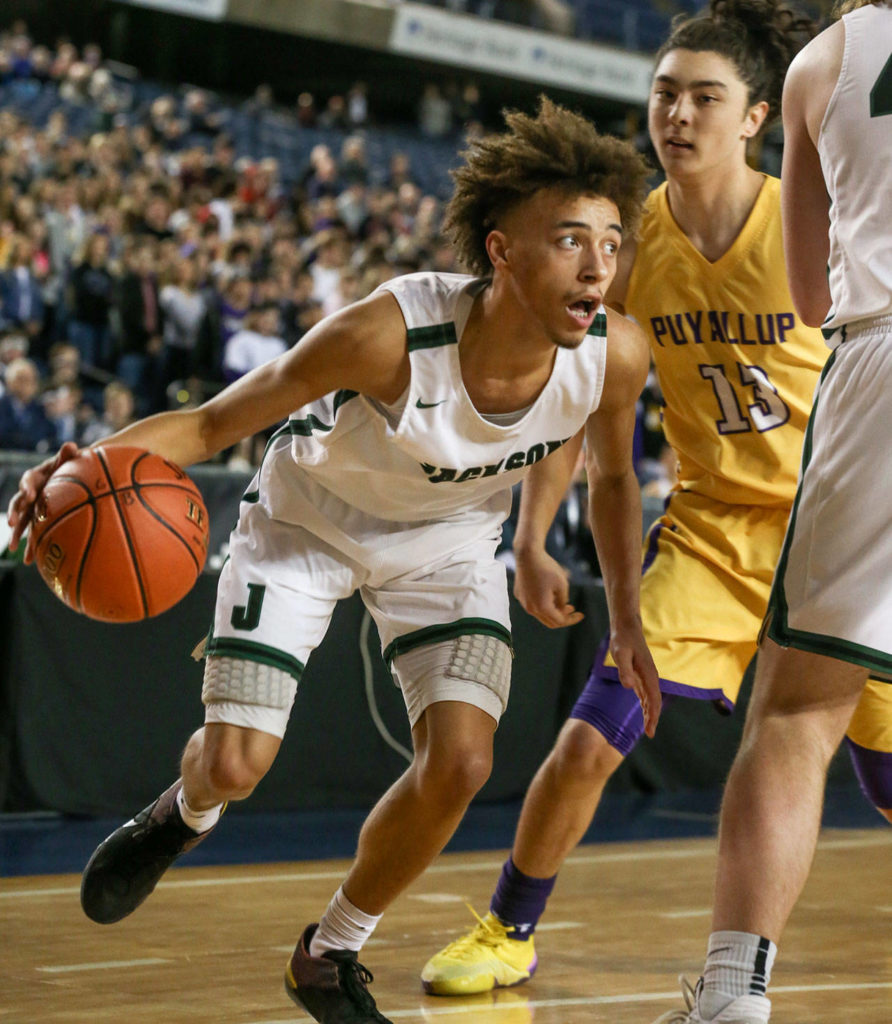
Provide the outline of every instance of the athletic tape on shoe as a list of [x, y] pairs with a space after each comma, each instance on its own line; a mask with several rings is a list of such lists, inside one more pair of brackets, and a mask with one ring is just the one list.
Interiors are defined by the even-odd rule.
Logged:
[[293, 676], [279, 668], [258, 662], [224, 656], [209, 656], [206, 660], [202, 696], [203, 703], [230, 702], [257, 705], [278, 709], [289, 709], [295, 697], [297, 683]]

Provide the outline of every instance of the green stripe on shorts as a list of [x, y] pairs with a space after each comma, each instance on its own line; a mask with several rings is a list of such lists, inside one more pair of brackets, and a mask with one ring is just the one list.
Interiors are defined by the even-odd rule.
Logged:
[[511, 648], [511, 631], [497, 621], [483, 618], [470, 617], [457, 620], [451, 623], [428, 626], [406, 634], [391, 642], [383, 652], [386, 663], [390, 665], [394, 658], [418, 647], [438, 643], [464, 635], [489, 635], [502, 640]]
[[210, 636], [204, 652], [206, 656], [211, 655], [229, 657], [268, 665], [286, 672], [300, 682], [305, 666], [300, 660], [278, 649], [259, 643], [241, 639]]
[[810, 653], [827, 656], [839, 660], [863, 666], [871, 671], [871, 675], [883, 682], [892, 683], [892, 655], [843, 639], [819, 634], [815, 634], [791, 628], [785, 622], [781, 624], [778, 616], [773, 615], [768, 623], [767, 636], [782, 647], [790, 647]]

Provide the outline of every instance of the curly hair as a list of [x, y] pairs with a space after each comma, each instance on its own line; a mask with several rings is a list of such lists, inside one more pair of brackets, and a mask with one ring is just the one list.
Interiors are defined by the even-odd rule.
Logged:
[[605, 197], [616, 204], [625, 231], [633, 235], [639, 224], [650, 168], [631, 143], [609, 135], [600, 135], [591, 122], [542, 96], [535, 118], [517, 111], [503, 112], [508, 130], [483, 136], [463, 152], [464, 164], [451, 172], [456, 187], [446, 209], [444, 228], [455, 248], [459, 260], [472, 273], [482, 277], [491, 276], [492, 268], [485, 244], [487, 236], [506, 212], [544, 188], [562, 189], [569, 195], [589, 194]]
[[748, 105], [767, 101], [769, 109], [763, 128], [779, 116], [784, 79], [788, 68], [797, 53], [817, 32], [818, 26], [812, 19], [796, 11], [781, 0], [711, 0], [705, 13], [692, 17], [679, 16], [673, 21], [671, 34], [655, 56], [657, 65], [667, 52], [678, 49], [715, 52], [731, 61], [748, 90]]
[[832, 9], [831, 14], [836, 18], [841, 18], [844, 14], [849, 13], [861, 7], [867, 6], [871, 4], [875, 6], [892, 6], [892, 0], [837, 0]]

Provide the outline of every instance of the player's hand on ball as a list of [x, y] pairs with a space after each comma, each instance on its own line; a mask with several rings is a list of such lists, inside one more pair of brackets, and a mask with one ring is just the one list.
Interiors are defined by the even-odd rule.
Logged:
[[[35, 504], [41, 492], [56, 469], [64, 463], [76, 457], [79, 450], [75, 442], [66, 442], [55, 455], [26, 470], [21, 477], [18, 490], [11, 500], [8, 509], [8, 520], [12, 531], [8, 546], [10, 550], [16, 550], [25, 531], [32, 521]], [[24, 560], [27, 565], [33, 560], [33, 546], [29, 541]]]
[[576, 624], [585, 617], [569, 603], [569, 571], [542, 549], [534, 552], [527, 550], [517, 554], [514, 594], [524, 609], [549, 628], [560, 628]]
[[26, 490], [38, 489], [31, 506], [28, 554], [43, 580], [56, 596], [75, 612], [106, 622], [137, 622], [171, 609], [194, 585], [205, 564], [209, 537], [207, 512], [200, 491], [181, 467], [143, 448], [119, 445], [101, 445], [80, 450], [74, 459], [66, 459], [47, 480], [44, 473], [28, 481]]

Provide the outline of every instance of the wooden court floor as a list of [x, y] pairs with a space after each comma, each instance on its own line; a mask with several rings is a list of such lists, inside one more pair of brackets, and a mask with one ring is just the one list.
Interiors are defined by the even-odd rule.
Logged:
[[[97, 926], [81, 915], [76, 875], [0, 879], [0, 1020], [5, 1024], [274, 1024], [307, 1020], [286, 998], [281, 982], [284, 965], [302, 926], [317, 918], [345, 873], [346, 861], [317, 861], [229, 867], [173, 869], [147, 903], [130, 918], [114, 926]], [[376, 975], [372, 988], [382, 1012], [395, 1022], [453, 1024], [648, 1024], [665, 1011], [680, 1005], [675, 978], [682, 972], [693, 978], [699, 973], [707, 934], [714, 855], [714, 840], [675, 840], [581, 846], [567, 863], [536, 938], [541, 968], [530, 984], [488, 995], [457, 1000], [424, 996], [417, 976], [424, 960], [471, 921], [465, 900], [484, 913], [505, 852], [446, 854], [390, 908], [361, 958]], [[788, 1024], [891, 1024], [892, 1010], [892, 830], [824, 831], [808, 887], [788, 928], [773, 975], [774, 1023]]]

